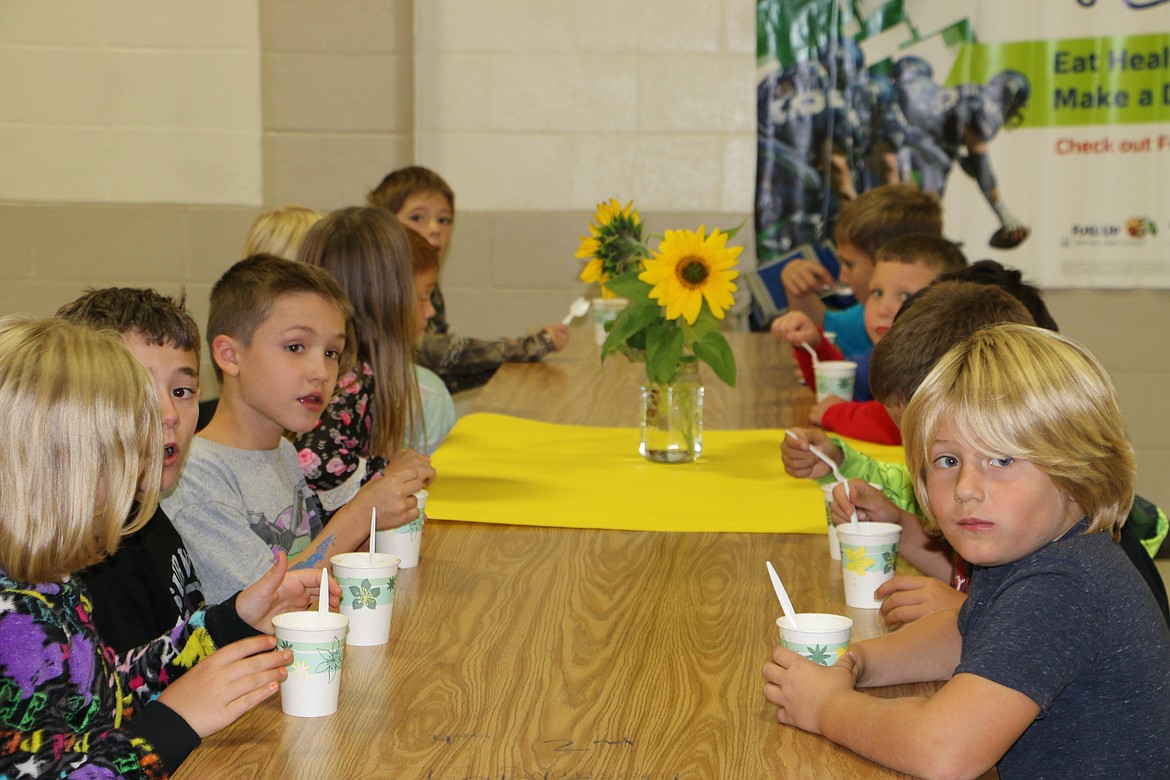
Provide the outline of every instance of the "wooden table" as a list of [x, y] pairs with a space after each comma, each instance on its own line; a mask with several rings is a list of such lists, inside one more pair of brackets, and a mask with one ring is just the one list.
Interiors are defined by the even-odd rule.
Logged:
[[[594, 778], [880, 778], [900, 776], [815, 736], [778, 724], [762, 695], [761, 668], [778, 636], [774, 622], [779, 613], [762, 561], [775, 562], [800, 610], [847, 613], [855, 619], [855, 638], [882, 632], [876, 612], [844, 607], [839, 566], [829, 559], [824, 536], [696, 533], [649, 533], [506, 526], [429, 520], [419, 568], [400, 573], [390, 643], [384, 647], [346, 649], [339, 713], [323, 719], [285, 717], [274, 698], [207, 740], [177, 773], [178, 778], [479, 778], [495, 780]], [[476, 403], [479, 410], [510, 411], [512, 405], [570, 422], [582, 410], [564, 397], [601, 403], [589, 412], [602, 420], [631, 420], [626, 409], [604, 404], [605, 393], [582, 381], [600, 371], [581, 347], [539, 366], [505, 366]], [[743, 371], [737, 395], [710, 392], [708, 421], [733, 427], [749, 420], [733, 400], [766, 406], [775, 392], [795, 395], [785, 349], [769, 355], [764, 340], [735, 337], [744, 366], [762, 362], [759, 377]], [[875, 690], [881, 696], [931, 692], [932, 685]], [[630, 382], [624, 366], [605, 382]], [[768, 417], [775, 410], [759, 409], [769, 426], [791, 422]]]
[[[632, 364], [620, 355], [610, 356], [603, 365], [591, 331], [576, 330], [567, 348], [537, 363], [505, 364], [477, 398], [471, 411], [503, 413], [541, 421], [586, 425], [636, 427], [639, 423], [638, 389], [645, 376], [645, 365]], [[813, 393], [799, 383], [790, 349], [763, 333], [726, 333], [737, 359], [738, 379], [735, 389], [722, 384], [705, 365], [700, 364], [700, 376], [704, 385], [704, 422], [708, 429], [745, 429], [780, 428], [796, 424], [807, 425], [808, 412], [814, 400]]]

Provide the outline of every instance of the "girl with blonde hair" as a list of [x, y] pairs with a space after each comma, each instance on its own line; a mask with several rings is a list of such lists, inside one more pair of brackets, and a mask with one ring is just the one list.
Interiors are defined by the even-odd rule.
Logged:
[[163, 462], [163, 440], [159, 408], [150, 376], [119, 336], [54, 319], [37, 320], [0, 318], [0, 509], [0, 682], [5, 706], [0, 707], [0, 777], [116, 776], [161, 777], [173, 771], [204, 736], [219, 730], [277, 691], [292, 653], [277, 651], [271, 636], [256, 636], [230, 644], [218, 651], [200, 612], [161, 637], [120, 657], [101, 641], [92, 623], [89, 598], [76, 573], [115, 551], [122, 537], [142, 527], [156, 510]]

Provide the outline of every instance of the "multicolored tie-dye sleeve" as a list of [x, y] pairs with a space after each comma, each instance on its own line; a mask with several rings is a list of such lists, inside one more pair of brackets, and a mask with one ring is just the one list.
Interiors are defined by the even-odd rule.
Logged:
[[199, 661], [214, 653], [217, 647], [205, 625], [206, 609], [198, 609], [187, 620], [178, 622], [170, 632], [139, 648], [134, 649], [116, 659], [116, 669], [127, 691], [141, 702], [154, 701], [168, 684]]
[[131, 698], [116, 667], [114, 653], [100, 642], [90, 620], [87, 602], [75, 582], [20, 584], [0, 572], [0, 778], [39, 777], [87, 778], [163, 778], [198, 744], [198, 738], [179, 717], [159, 703], [146, 708], [131, 724]]

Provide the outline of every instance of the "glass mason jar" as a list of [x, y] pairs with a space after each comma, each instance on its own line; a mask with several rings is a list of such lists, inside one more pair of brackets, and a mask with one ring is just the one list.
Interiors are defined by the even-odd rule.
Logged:
[[697, 364], [691, 363], [680, 366], [669, 383], [661, 384], [647, 381], [641, 388], [641, 433], [640, 454], [651, 462], [668, 463], [693, 462], [700, 457], [702, 449], [704, 388], [699, 380]]

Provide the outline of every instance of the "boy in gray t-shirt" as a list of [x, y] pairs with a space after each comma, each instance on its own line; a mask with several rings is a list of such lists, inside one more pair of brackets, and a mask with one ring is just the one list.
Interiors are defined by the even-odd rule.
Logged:
[[214, 417], [196, 438], [175, 492], [162, 502], [191, 553], [208, 601], [214, 603], [253, 581], [271, 565], [274, 547], [287, 551], [291, 568], [322, 568], [333, 553], [353, 551], [368, 540], [371, 511], [377, 509], [378, 528], [392, 528], [414, 519], [419, 512], [414, 494], [425, 486], [417, 471], [407, 470], [372, 479], [323, 526], [315, 496], [306, 489], [294, 448], [283, 437], [285, 431], [304, 432], [312, 429], [333, 393], [346, 345], [347, 319], [353, 314], [349, 301], [332, 276], [322, 269], [266, 255], [257, 255], [234, 264], [213, 287], [206, 335], [222, 391]]

